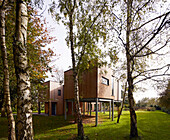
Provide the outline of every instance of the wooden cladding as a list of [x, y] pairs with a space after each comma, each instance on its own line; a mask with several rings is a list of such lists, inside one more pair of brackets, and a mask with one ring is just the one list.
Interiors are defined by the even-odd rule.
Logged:
[[[112, 73], [111, 69], [107, 68], [100, 68], [94, 67], [94, 68], [83, 72], [82, 76], [79, 79], [79, 94], [80, 98], [101, 98], [114, 99], [114, 96], [112, 96], [112, 83], [111, 85], [112, 77]], [[69, 70], [64, 73], [65, 80], [64, 81], [64, 99], [74, 99], [74, 87], [73, 78], [73, 74], [72, 70]]]

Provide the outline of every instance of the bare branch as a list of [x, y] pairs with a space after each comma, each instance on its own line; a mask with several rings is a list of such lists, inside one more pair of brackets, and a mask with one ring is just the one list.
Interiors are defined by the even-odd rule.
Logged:
[[157, 30], [152, 36], [145, 44], [146, 45], [144, 45], [130, 58], [133, 59], [133, 57], [134, 57], [144, 49], [155, 37], [161, 30], [166, 24], [168, 21], [165, 21], [167, 17], [170, 13], [169, 11], [168, 13], [166, 13], [164, 18], [163, 18], [162, 22]]
[[42, 16], [46, 10], [47, 9], [47, 5], [44, 10], [38, 15], [37, 14], [34, 16], [38, 16], [42, 17]]
[[[168, 64], [164, 66], [159, 68], [147, 70], [142, 72], [137, 72], [140, 73], [132, 78], [134, 79], [140, 76], [142, 76], [140, 75], [148, 72], [156, 71], [157, 70], [161, 70], [166, 67], [168, 67], [169, 70], [170, 64]], [[165, 73], [164, 72], [164, 74], [165, 74]]]
[[138, 81], [133, 84], [134, 85], [140, 82], [150, 79], [154, 80], [156, 79], [151, 79], [155, 77], [166, 76], [170, 76], [170, 74], [158, 74], [160, 75], [155, 75], [147, 77]]
[[169, 14], [170, 12], [168, 12], [166, 13], [161, 15], [157, 17], [146, 22], [139, 27], [131, 30], [131, 32], [135, 31], [141, 28], [147, 24], [155, 20], [160, 18]]
[[67, 6], [67, 0], [65, 4], [66, 11], [70, 14], [70, 12]]
[[169, 41], [168, 39], [163, 46], [154, 51], [150, 50], [152, 49], [146, 48], [150, 51], [152, 52], [141, 55], [137, 55], [134, 57], [144, 57], [149, 55], [154, 54], [165, 47]]
[[[134, 20], [136, 15], [138, 15], [136, 14], [140, 12], [139, 11], [143, 9], [151, 0], [149, 0], [145, 3], [139, 8], [137, 10], [133, 17], [132, 22], [132, 24]], [[135, 29], [131, 30], [132, 31]]]
[[74, 0], [74, 4], [72, 9], [71, 12], [73, 12], [75, 8], [76, 4], [76, 0]]
[[119, 32], [116, 28], [112, 27], [113, 31], [114, 29], [118, 35], [118, 37], [122, 43], [125, 48], [125, 44], [126, 45], [123, 40], [120, 36], [121, 36], [121, 29]]

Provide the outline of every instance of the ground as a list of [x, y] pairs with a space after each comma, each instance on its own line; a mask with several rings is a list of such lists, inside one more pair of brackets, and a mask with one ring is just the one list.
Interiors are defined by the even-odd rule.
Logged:
[[[98, 127], [95, 127], [95, 114], [92, 114], [92, 118], [87, 116], [83, 119], [84, 127], [85, 134], [92, 140], [105, 140], [109, 139], [116, 140], [127, 140], [131, 138], [129, 138], [130, 128], [130, 122], [129, 113], [128, 111], [124, 111], [121, 117], [120, 122], [119, 124], [116, 123], [117, 117], [116, 119], [117, 113], [116, 111], [114, 121], [111, 121], [111, 119], [109, 119], [109, 115], [107, 111], [106, 114], [100, 113], [99, 114], [99, 123]], [[64, 120], [64, 116], [44, 116], [34, 115], [33, 117], [34, 129], [35, 139], [41, 139], [39, 140], [46, 139], [52, 139], [56, 140], [63, 139], [74, 139], [77, 133], [77, 126], [78, 125], [74, 124], [74, 120], [70, 115], [67, 121]], [[169, 140], [170, 138], [170, 115], [160, 111], [137, 111], [138, 126], [138, 130], [139, 134], [141, 140]], [[0, 139], [7, 139], [7, 122], [6, 118], [0, 118]]]

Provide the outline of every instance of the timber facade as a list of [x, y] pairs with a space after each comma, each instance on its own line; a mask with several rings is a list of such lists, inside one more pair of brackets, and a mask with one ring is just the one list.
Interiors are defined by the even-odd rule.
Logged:
[[[81, 110], [84, 116], [86, 112], [89, 115], [91, 115], [91, 112], [94, 111], [96, 112], [96, 127], [98, 123], [98, 111], [105, 112], [107, 109], [109, 112], [109, 117], [110, 119], [112, 115], [112, 121], [114, 117], [114, 102], [120, 102], [121, 100], [121, 90], [119, 80], [116, 79], [112, 74], [112, 70], [108, 68], [104, 67], [101, 68], [95, 67], [92, 69], [84, 71], [79, 79], [79, 90], [80, 104]], [[62, 85], [56, 82], [49, 81], [44, 83], [44, 86], [46, 86], [46, 88], [43, 92], [45, 96], [44, 97], [43, 101], [45, 102], [45, 113], [49, 115], [65, 115], [65, 119], [67, 119], [67, 115], [70, 114], [74, 115], [74, 88], [73, 77], [73, 73], [72, 69], [69, 70], [64, 72], [64, 85]], [[109, 107], [107, 106], [106, 108], [106, 103], [108, 104], [109, 102]]]
[[[96, 127], [98, 123], [98, 111], [105, 111], [106, 109], [106, 103], [109, 103], [109, 117], [110, 119], [112, 115], [112, 121], [114, 117], [114, 102], [120, 102], [121, 100], [121, 90], [119, 82], [112, 74], [112, 70], [108, 68], [104, 67], [101, 68], [95, 67], [92, 69], [84, 71], [79, 79], [79, 91], [80, 103], [81, 111], [83, 112], [84, 116], [86, 112], [91, 115], [91, 111], [95, 111], [96, 113]], [[64, 72], [64, 104], [65, 119], [67, 119], [67, 115], [70, 114], [74, 115], [74, 91], [73, 74], [73, 70], [69, 70]]]
[[[41, 92], [41, 99], [39, 99], [39, 103], [42, 102], [46, 103], [45, 104], [45, 114], [48, 114], [49, 116], [54, 115], [63, 115], [64, 110], [63, 109], [63, 85], [62, 85], [59, 83], [52, 81], [48, 81], [43, 84], [44, 88], [45, 86], [44, 91]], [[42, 99], [43, 97], [43, 101]]]

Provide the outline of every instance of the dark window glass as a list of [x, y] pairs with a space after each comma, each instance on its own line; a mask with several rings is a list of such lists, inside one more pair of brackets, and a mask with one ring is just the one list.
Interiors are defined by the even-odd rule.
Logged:
[[58, 96], [61, 96], [61, 90], [58, 90]]
[[114, 77], [112, 77], [112, 96], [114, 96]]
[[108, 79], [104, 77], [102, 77], [102, 84], [109, 85], [109, 79]]

